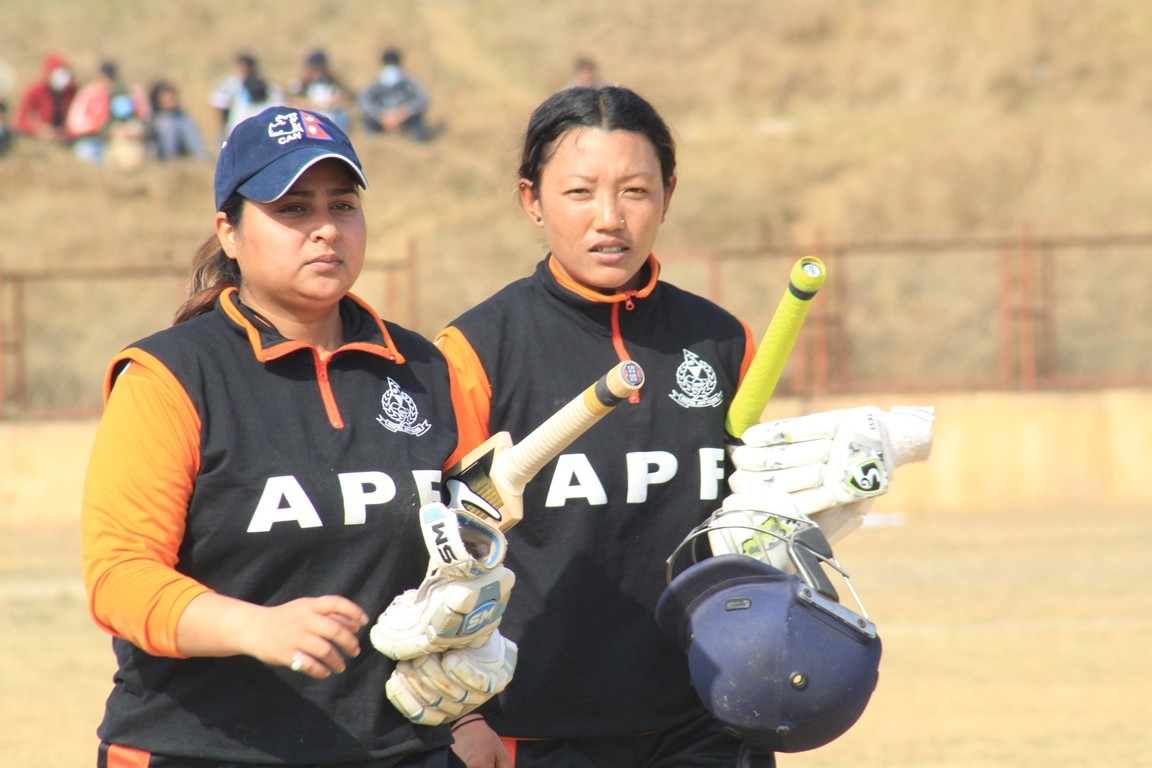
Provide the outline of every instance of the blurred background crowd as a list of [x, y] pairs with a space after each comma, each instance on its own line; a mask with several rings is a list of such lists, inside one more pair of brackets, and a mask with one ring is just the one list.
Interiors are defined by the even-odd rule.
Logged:
[[[332, 69], [325, 49], [312, 48], [301, 57], [299, 70], [284, 78], [265, 73], [256, 54], [243, 50], [234, 55], [232, 72], [223, 73], [210, 94], [194, 94], [210, 103], [219, 120], [215, 125], [201, 125], [184, 106], [180, 82], [158, 77], [142, 82], [124, 74], [118, 61], [106, 59], [91, 74], [77, 72], [67, 56], [55, 51], [46, 53], [39, 76], [10, 95], [0, 90], [0, 157], [12, 150], [18, 140], [47, 141], [70, 149], [81, 161], [118, 168], [133, 168], [146, 161], [205, 160], [211, 146], [218, 146], [237, 123], [269, 106], [281, 104], [324, 113], [347, 132], [400, 133], [419, 143], [433, 139], [436, 131], [426, 118], [430, 100], [424, 81], [407, 73], [401, 49], [389, 46], [382, 51], [374, 77], [368, 83], [353, 83]], [[600, 80], [595, 60], [580, 56], [573, 64], [572, 84], [594, 84]]]

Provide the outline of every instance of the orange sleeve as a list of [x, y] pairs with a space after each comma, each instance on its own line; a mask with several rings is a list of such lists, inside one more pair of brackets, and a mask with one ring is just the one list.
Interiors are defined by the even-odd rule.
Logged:
[[157, 656], [182, 657], [176, 646], [176, 628], [184, 609], [193, 598], [212, 590], [175, 570], [194, 479], [199, 471], [199, 418], [189, 398], [171, 373], [159, 361], [136, 349], [117, 359], [113, 366], [129, 361], [118, 376], [111, 372], [105, 386], [106, 408], [98, 427], [85, 482], [82, 513], [82, 560], [90, 613], [99, 627]]
[[740, 369], [738, 386], [743, 380], [750, 366], [756, 351], [754, 337], [750, 327], [744, 321], [740, 321], [744, 331], [745, 337], [745, 350]]
[[449, 327], [436, 336], [435, 343], [447, 360], [451, 379], [452, 398], [459, 432], [459, 441], [456, 449], [444, 468], [450, 468], [472, 449], [491, 436], [489, 426], [491, 387], [478, 356], [465, 337], [455, 327]]

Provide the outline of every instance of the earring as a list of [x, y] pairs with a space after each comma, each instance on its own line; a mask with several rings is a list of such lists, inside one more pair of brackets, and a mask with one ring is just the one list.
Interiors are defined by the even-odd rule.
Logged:
[[542, 223], [542, 217], [540, 216], [536, 216], [535, 219], [536, 223]]

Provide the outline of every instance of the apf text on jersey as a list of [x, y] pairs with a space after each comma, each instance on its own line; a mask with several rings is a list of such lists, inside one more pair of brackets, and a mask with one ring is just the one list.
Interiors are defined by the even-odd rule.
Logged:
[[[247, 532], [268, 532], [275, 523], [294, 522], [303, 528], [321, 527], [323, 522], [311, 498], [294, 475], [269, 477], [248, 525]], [[578, 499], [595, 506], [608, 504], [608, 492], [585, 453], [559, 455], [548, 488], [545, 507], [560, 507]], [[339, 473], [338, 478], [344, 504], [344, 525], [365, 524], [369, 506], [386, 504], [396, 497], [397, 485], [390, 475], [379, 471]], [[629, 452], [625, 457], [627, 477], [626, 502], [634, 504], [646, 502], [650, 487], [671, 481], [679, 471], [679, 462], [674, 454], [664, 451]], [[699, 491], [701, 501], [719, 499], [725, 473], [725, 449], [709, 447], [698, 449]], [[437, 470], [413, 470], [413, 475], [421, 505], [439, 500], [441, 472]]]

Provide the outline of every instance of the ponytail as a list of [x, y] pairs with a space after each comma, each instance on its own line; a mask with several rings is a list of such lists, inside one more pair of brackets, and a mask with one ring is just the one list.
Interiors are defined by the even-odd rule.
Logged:
[[[236, 261], [228, 256], [220, 245], [218, 238], [214, 235], [204, 241], [194, 253], [187, 295], [173, 317], [175, 325], [210, 311], [221, 293], [229, 287], [240, 287], [241, 275]], [[244, 198], [235, 193], [221, 208], [230, 224], [235, 227], [239, 224]]]

